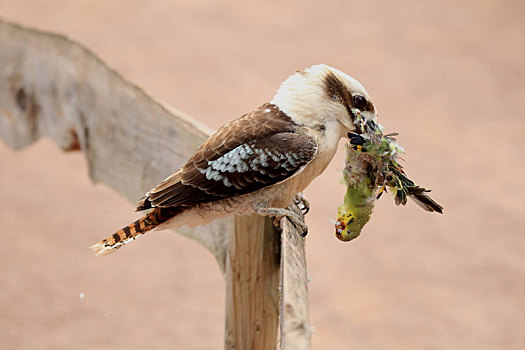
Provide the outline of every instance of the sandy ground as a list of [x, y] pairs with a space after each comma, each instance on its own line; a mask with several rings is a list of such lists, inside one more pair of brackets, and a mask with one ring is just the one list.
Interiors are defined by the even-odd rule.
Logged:
[[[314, 349], [525, 349], [525, 218], [523, 213], [525, 193], [525, 91], [523, 61], [525, 50], [524, 2], [517, 1], [291, 1], [228, 1], [48, 0], [42, 1], [0, 0], [0, 17], [68, 35], [85, 44], [118, 71], [159, 98], [216, 128], [269, 99], [282, 80], [297, 69], [324, 61], [358, 78], [372, 95], [386, 130], [400, 132], [399, 142], [407, 149], [406, 171], [420, 184], [432, 188], [434, 198], [446, 208], [444, 216], [426, 213], [412, 203], [401, 209], [387, 196], [378, 203], [373, 219], [358, 240], [345, 244], [336, 240], [331, 222], [344, 193], [337, 171], [344, 155], [338, 153], [332, 166], [306, 191], [313, 207], [307, 219], [310, 229], [307, 245]], [[159, 232], [107, 257], [95, 258], [86, 247], [136, 217], [130, 204], [105, 187], [90, 184], [82, 154], [61, 154], [48, 139], [16, 154], [0, 142], [0, 240], [0, 344], [2, 349], [222, 349], [225, 286], [213, 256], [194, 242], [167, 232]]]

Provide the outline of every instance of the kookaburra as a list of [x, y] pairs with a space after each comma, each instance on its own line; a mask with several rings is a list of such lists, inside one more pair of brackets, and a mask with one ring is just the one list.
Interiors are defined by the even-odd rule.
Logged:
[[284, 81], [271, 101], [223, 126], [203, 144], [198, 148], [185, 165], [148, 192], [138, 201], [137, 210], [153, 209], [141, 218], [91, 247], [98, 254], [109, 253], [150, 230], [172, 227], [200, 225], [219, 217], [232, 214], [255, 214], [280, 217], [286, 216], [297, 226], [307, 230], [298, 215], [286, 208], [311, 182], [315, 178], [323, 172], [335, 154], [340, 139], [350, 132], [358, 132], [353, 124], [357, 112], [367, 119], [376, 122], [377, 112], [367, 92], [359, 82], [337, 69], [321, 64], [296, 72]]

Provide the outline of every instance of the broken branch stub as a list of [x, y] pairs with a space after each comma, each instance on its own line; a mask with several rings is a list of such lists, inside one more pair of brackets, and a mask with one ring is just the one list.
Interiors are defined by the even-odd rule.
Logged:
[[[127, 81], [85, 48], [63, 36], [26, 28], [0, 20], [0, 137], [11, 147], [19, 149], [29, 145], [41, 137], [48, 137], [54, 140], [60, 148], [67, 151], [82, 150], [87, 160], [91, 179], [109, 186], [133, 203], [144, 193], [180, 167], [212, 131], [178, 111], [156, 101], [138, 87]], [[229, 259], [227, 273], [228, 305], [226, 347], [232, 345], [239, 349], [249, 348], [247, 344], [256, 344], [259, 349], [273, 349], [277, 343], [276, 335], [279, 282], [278, 273], [280, 267], [281, 303], [279, 312], [281, 317], [281, 349], [309, 349], [310, 335], [304, 242], [296, 228], [287, 220], [282, 220], [281, 261], [274, 249], [279, 241], [274, 235], [271, 219], [252, 217], [218, 219], [207, 225], [191, 228], [179, 228], [177, 231], [199, 242], [214, 254], [222, 271], [226, 271], [227, 255]], [[229, 233], [236, 235], [228, 246]], [[255, 337], [251, 333], [254, 328], [258, 333]]]
[[[63, 150], [83, 150], [88, 163], [90, 176], [93, 181], [105, 183], [133, 203], [147, 191], [181, 166], [204, 140], [211, 134], [211, 130], [185, 115], [154, 100], [138, 87], [127, 81], [85, 48], [63, 36], [38, 31], [0, 21], [0, 106], [0, 136], [7, 144], [16, 149], [22, 148], [42, 137], [50, 137]], [[177, 231], [198, 241], [215, 255], [223, 272], [226, 258], [227, 233], [231, 231], [232, 219], [214, 220], [210, 225], [193, 228], [182, 228]]]

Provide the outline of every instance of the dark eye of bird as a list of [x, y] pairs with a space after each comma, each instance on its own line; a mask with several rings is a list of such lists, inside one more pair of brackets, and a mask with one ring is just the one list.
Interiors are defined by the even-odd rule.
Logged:
[[353, 101], [354, 107], [361, 110], [365, 110], [367, 106], [367, 101], [365, 97], [359, 94], [355, 94], [354, 96], [353, 94]]

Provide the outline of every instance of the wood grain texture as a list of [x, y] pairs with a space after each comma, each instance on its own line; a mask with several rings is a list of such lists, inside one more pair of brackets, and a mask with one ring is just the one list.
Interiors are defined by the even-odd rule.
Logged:
[[279, 234], [275, 229], [271, 218], [252, 215], [254, 216], [236, 216], [235, 221], [235, 231], [231, 234], [229, 242], [226, 269], [226, 310], [225, 349], [250, 349], [257, 350], [276, 349], [279, 319], [279, 303], [280, 239]]
[[[183, 164], [210, 134], [211, 130], [180, 112], [156, 101], [138, 87], [127, 81], [84, 47], [60, 35], [46, 33], [0, 21], [0, 137], [13, 148], [19, 149], [29, 145], [41, 137], [50, 137], [62, 150], [82, 150], [87, 158], [91, 180], [106, 184], [133, 203], [147, 191]], [[213, 253], [223, 271], [226, 256], [227, 234], [231, 229], [231, 220], [216, 220], [208, 225], [189, 229], [184, 227], [177, 231], [199, 242]]]
[[[283, 219], [281, 223], [282, 234], [281, 243], [281, 314], [280, 333], [281, 349], [290, 350], [306, 350], [311, 348], [311, 327], [309, 319], [307, 278], [307, 272], [305, 252], [305, 239], [290, 221]], [[300, 213], [298, 207], [292, 207], [295, 212]]]
[[[82, 150], [88, 163], [90, 179], [104, 183], [132, 202], [181, 166], [212, 131], [180, 112], [156, 101], [139, 88], [124, 79], [87, 49], [63, 36], [46, 33], [0, 21], [0, 136], [7, 144], [16, 149], [26, 147], [41, 137], [52, 138], [60, 148], [66, 151]], [[197, 228], [181, 228], [177, 231], [199, 242], [213, 253], [226, 277], [227, 294], [225, 348], [230, 349], [274, 349], [278, 343], [277, 335], [280, 314], [282, 349], [309, 349], [310, 329], [308, 319], [304, 239], [286, 219], [281, 220], [282, 242], [273, 225], [273, 219], [254, 215], [225, 218]]]

